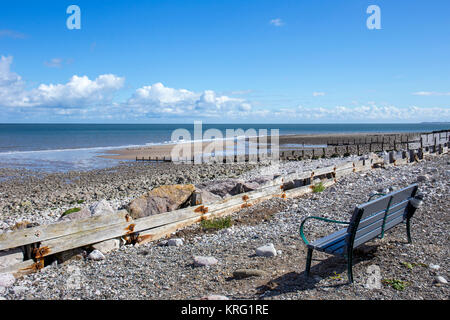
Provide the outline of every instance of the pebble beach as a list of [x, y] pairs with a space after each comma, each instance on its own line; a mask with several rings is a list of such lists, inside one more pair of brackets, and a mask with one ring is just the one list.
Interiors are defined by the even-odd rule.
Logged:
[[[362, 173], [352, 173], [323, 191], [292, 199], [271, 199], [231, 215], [231, 227], [215, 231], [206, 231], [197, 224], [178, 231], [169, 238], [136, 246], [125, 245], [114, 251], [92, 258], [85, 252], [61, 264], [53, 263], [37, 273], [24, 276], [1, 290], [0, 295], [3, 299], [203, 299], [218, 297], [229, 299], [315, 299], [448, 299], [450, 291], [447, 282], [449, 278], [448, 197], [450, 189], [450, 156], [444, 155], [426, 158], [421, 162], [403, 166], [380, 168]], [[342, 158], [281, 162], [278, 167], [262, 164], [184, 165], [139, 163], [123, 164], [113, 168], [81, 172], [55, 173], [50, 174], [1, 169], [0, 175], [5, 177], [0, 186], [1, 230], [5, 232], [21, 221], [43, 224], [56, 222], [63, 211], [76, 205], [88, 205], [104, 199], [115, 209], [123, 208], [129, 201], [155, 186], [167, 184], [197, 184], [207, 181], [219, 181], [232, 178], [246, 181], [268, 175], [298, 172], [352, 160], [357, 156]], [[321, 253], [315, 253], [310, 278], [305, 278], [303, 272], [306, 259], [306, 248], [299, 238], [299, 227], [303, 218], [314, 215], [344, 221], [349, 220], [356, 204], [365, 202], [371, 193], [396, 190], [418, 181], [426, 205], [416, 212], [412, 224], [413, 244], [407, 244], [405, 226], [397, 226], [382, 239], [373, 240], [358, 249], [353, 269], [355, 281], [352, 285], [347, 285], [346, 264], [342, 259]], [[308, 226], [308, 237], [315, 239], [337, 230], [333, 224], [311, 222]], [[367, 288], [369, 266], [378, 266], [382, 280], [381, 288]], [[78, 283], [75, 287], [68, 282], [68, 278]]]

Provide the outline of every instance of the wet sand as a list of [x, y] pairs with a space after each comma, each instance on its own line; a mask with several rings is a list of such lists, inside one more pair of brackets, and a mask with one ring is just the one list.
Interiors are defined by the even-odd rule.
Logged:
[[[356, 143], [362, 143], [370, 141], [381, 141], [382, 137], [385, 139], [406, 140], [407, 138], [412, 139], [418, 139], [418, 133], [340, 133], [338, 134], [313, 134], [291, 135], [283, 135], [279, 137], [279, 141], [280, 151], [283, 150], [301, 149], [303, 144], [308, 145], [315, 145], [320, 146], [329, 144]], [[136, 148], [132, 148], [118, 149], [106, 151], [104, 155], [100, 155], [100, 157], [111, 159], [124, 160], [133, 160], [137, 158], [157, 158], [171, 157], [172, 150], [176, 144], [168, 144], [166, 145], [159, 145]], [[203, 142], [204, 151], [211, 142]], [[190, 142], [191, 146], [191, 154], [194, 154], [194, 144]], [[249, 140], [256, 142], [253, 138]]]

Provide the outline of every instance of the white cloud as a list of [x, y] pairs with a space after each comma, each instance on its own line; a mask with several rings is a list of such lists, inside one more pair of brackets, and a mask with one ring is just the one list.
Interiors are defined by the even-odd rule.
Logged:
[[274, 19], [270, 20], [270, 24], [276, 26], [276, 27], [280, 27], [284, 25], [284, 22], [279, 18]]
[[60, 58], [54, 58], [49, 61], [45, 61], [44, 64], [45, 65], [48, 67], [55, 68], [60, 68], [62, 66], [63, 60]]
[[315, 97], [320, 96], [325, 96], [326, 93], [324, 92], [313, 92], [313, 96]]
[[143, 113], [149, 116], [156, 115], [174, 115], [193, 116], [195, 115], [209, 117], [220, 117], [226, 114], [233, 114], [246, 113], [251, 110], [251, 104], [242, 99], [234, 98], [223, 95], [219, 95], [215, 92], [211, 90], [206, 90], [202, 92], [195, 92], [184, 89], [177, 89], [164, 86], [162, 83], [156, 83], [152, 85], [139, 88], [127, 102], [126, 106], [132, 108], [138, 112]]
[[436, 92], [424, 91], [420, 91], [418, 92], [414, 92], [413, 95], [424, 96], [445, 96], [450, 95], [450, 92]]
[[[370, 103], [371, 104], [356, 106], [336, 106], [331, 108], [317, 107], [306, 107], [300, 106], [296, 108], [286, 109], [281, 110], [278, 115], [283, 115], [290, 118], [296, 118], [305, 122], [318, 120], [336, 122], [386, 122], [409, 121], [413, 122], [422, 121], [435, 121], [441, 119], [450, 119], [450, 108], [441, 108], [437, 107], [429, 108], [413, 106], [407, 107], [399, 107], [388, 105], [381, 106]], [[437, 114], [439, 118], [435, 118]]]
[[37, 88], [29, 90], [25, 90], [25, 84], [19, 75], [10, 71], [10, 67], [13, 61], [13, 57], [6, 57], [2, 56], [0, 62], [0, 106], [14, 107], [85, 107], [100, 104], [110, 103], [112, 99], [113, 94], [123, 86], [124, 78], [118, 77], [112, 74], [99, 75], [95, 80], [91, 80], [86, 76], [79, 76], [75, 75], [65, 84], [41, 84]]
[[20, 32], [12, 30], [5, 29], [1, 29], [3, 30], [0, 30], [0, 38], [5, 37], [15, 39], [25, 39], [26, 37], [26, 35]]

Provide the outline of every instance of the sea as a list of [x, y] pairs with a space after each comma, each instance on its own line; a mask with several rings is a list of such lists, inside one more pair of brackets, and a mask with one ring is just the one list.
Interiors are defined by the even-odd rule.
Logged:
[[[106, 168], [115, 166], [122, 161], [97, 157], [108, 150], [135, 147], [174, 143], [173, 134], [176, 129], [186, 129], [193, 139], [194, 123], [190, 124], [0, 124], [0, 168], [9, 168], [51, 172], [81, 171]], [[265, 128], [270, 135], [270, 129], [278, 129], [280, 135], [299, 134], [356, 133], [416, 132], [426, 132], [436, 130], [450, 130], [450, 124], [446, 123], [390, 124], [208, 124], [202, 123], [203, 132], [209, 129], [219, 129], [225, 137], [227, 129], [254, 129], [260, 134]]]

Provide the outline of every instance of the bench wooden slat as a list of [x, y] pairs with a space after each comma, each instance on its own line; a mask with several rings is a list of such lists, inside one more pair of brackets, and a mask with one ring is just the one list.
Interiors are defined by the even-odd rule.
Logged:
[[[380, 219], [384, 219], [383, 218], [385, 214], [385, 211], [382, 211], [378, 213], [368, 217], [363, 220], [361, 220], [358, 226], [358, 229], [363, 228], [371, 224], [376, 222]], [[402, 202], [398, 203], [395, 205], [391, 206], [388, 212], [388, 215], [401, 209], [407, 208], [406, 207], [409, 201], [409, 199], [407, 199]]]
[[[380, 219], [375, 222], [363, 228], [358, 229], [356, 233], [356, 237], [354, 238], [359, 238], [365, 234], [370, 232], [378, 228], [381, 230], [384, 220]], [[405, 208], [401, 208], [394, 212], [391, 212], [386, 218], [385, 224], [386, 223], [400, 216], [404, 217], [405, 216], [405, 212], [406, 206]]]
[[[359, 238], [354, 240], [353, 248], [355, 248], [360, 245], [376, 237], [381, 234], [381, 227], [378, 228], [369, 233], [367, 233], [363, 236]], [[385, 224], [385, 231], [386, 231], [395, 226], [403, 221], [403, 216], [399, 216]]]
[[324, 251], [332, 254], [341, 253], [341, 249], [347, 245], [347, 237], [343, 237], [343, 238], [331, 245], [324, 248]]
[[326, 244], [331, 242], [337, 238], [342, 237], [340, 236], [348, 234], [346, 229], [341, 229], [331, 234], [317, 240], [311, 243], [309, 246], [318, 248], [321, 247]]

